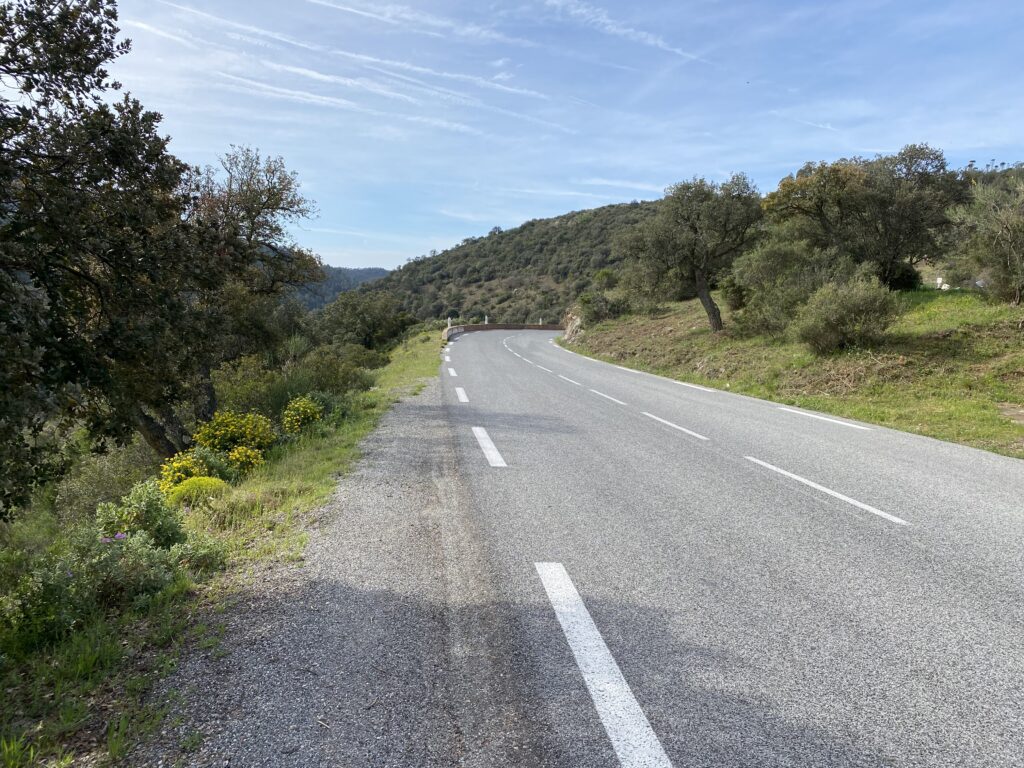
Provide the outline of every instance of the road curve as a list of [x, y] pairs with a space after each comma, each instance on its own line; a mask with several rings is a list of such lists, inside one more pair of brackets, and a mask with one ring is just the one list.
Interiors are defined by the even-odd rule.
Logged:
[[458, 469], [489, 569], [505, 594], [532, 719], [551, 745], [549, 764], [588, 766], [781, 766], [785, 765], [1024, 766], [1024, 631], [1022, 589], [1024, 558], [1024, 461], [623, 369], [571, 353], [553, 343], [554, 333], [487, 331], [460, 336], [447, 348], [441, 370], [447, 418], [456, 437]]

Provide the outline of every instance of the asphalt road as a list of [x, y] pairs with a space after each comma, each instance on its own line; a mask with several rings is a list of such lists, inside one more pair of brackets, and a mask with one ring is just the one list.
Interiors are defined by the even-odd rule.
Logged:
[[456, 440], [455, 462], [483, 568], [500, 593], [502, 634], [512, 660], [497, 677], [515, 677], [519, 714], [514, 728], [538, 731], [521, 763], [584, 766], [1003, 766], [1024, 765], [1024, 589], [1024, 462], [942, 442], [638, 373], [575, 355], [553, 344], [554, 333], [493, 331], [463, 335], [450, 346], [442, 363], [443, 409]]

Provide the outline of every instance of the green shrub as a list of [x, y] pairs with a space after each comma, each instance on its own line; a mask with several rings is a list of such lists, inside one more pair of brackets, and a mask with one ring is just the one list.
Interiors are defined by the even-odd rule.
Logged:
[[611, 298], [601, 293], [584, 293], [578, 297], [576, 304], [584, 323], [592, 323], [615, 318], [629, 311], [629, 302], [621, 298]]
[[156, 482], [147, 481], [138, 484], [117, 504], [106, 502], [97, 507], [96, 520], [100, 531], [108, 537], [121, 533], [131, 536], [138, 533], [147, 533], [159, 548], [168, 548], [186, 538], [176, 511], [172, 508]]
[[257, 411], [267, 416], [278, 412], [268, 407], [266, 393], [274, 386], [281, 376], [280, 372], [268, 369], [262, 356], [250, 355], [222, 365], [213, 372], [212, 378], [218, 402], [224, 409], [237, 412]]
[[899, 313], [898, 303], [894, 295], [877, 281], [859, 279], [844, 284], [828, 283], [816, 291], [802, 308], [791, 326], [794, 335], [818, 354], [827, 354], [846, 348], [870, 345], [880, 340]]
[[153, 538], [145, 531], [128, 536], [100, 537], [93, 528], [83, 527], [73, 533], [51, 551], [36, 559], [14, 584], [6, 585], [0, 597], [0, 652], [16, 656], [58, 640], [98, 616], [125, 609], [144, 601], [172, 583], [178, 573], [178, 565], [170, 550], [155, 546]]
[[123, 446], [110, 445], [105, 453], [90, 453], [79, 458], [65, 476], [56, 484], [54, 509], [64, 525], [91, 520], [99, 503], [115, 501], [127, 494], [135, 484], [146, 479], [159, 471], [160, 459], [140, 437]]
[[193, 507], [206, 505], [212, 499], [223, 494], [229, 489], [229, 485], [223, 480], [217, 477], [197, 476], [186, 480], [172, 489], [167, 495], [167, 500], [172, 506], [179, 507], [186, 505]]
[[208, 574], [223, 568], [226, 562], [226, 552], [222, 543], [216, 538], [204, 534], [192, 533], [187, 541], [176, 545], [171, 550], [171, 555], [175, 561], [195, 574]]
[[308, 396], [300, 396], [290, 401], [283, 411], [281, 419], [284, 432], [291, 434], [297, 434], [307, 425], [320, 420], [324, 413], [324, 407]]
[[260, 414], [254, 413], [242, 414], [226, 410], [217, 412], [211, 420], [200, 425], [193, 437], [199, 445], [216, 450], [228, 452], [237, 447], [242, 446], [258, 451], [265, 450], [275, 442], [276, 436], [270, 419]]
[[206, 446], [196, 445], [188, 452], [193, 456], [205, 467], [206, 471], [202, 476], [214, 477], [229, 482], [235, 482], [239, 476], [237, 470], [230, 462], [225, 452], [215, 450]]

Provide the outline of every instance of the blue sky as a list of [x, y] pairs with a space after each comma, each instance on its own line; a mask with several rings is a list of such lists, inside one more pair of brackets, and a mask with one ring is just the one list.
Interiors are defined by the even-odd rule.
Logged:
[[121, 32], [133, 40], [133, 51], [112, 67], [113, 74], [149, 108], [161, 112], [175, 153], [189, 163], [210, 164], [232, 144], [248, 144], [285, 158], [321, 211], [293, 234], [332, 265], [388, 267], [500, 226], [615, 202], [659, 198], [666, 185], [698, 175], [716, 179], [745, 170], [764, 192], [806, 161], [895, 151], [908, 142], [927, 142], [944, 150], [952, 163], [1024, 160], [1024, 106], [1020, 32], [1024, 27], [1024, 2], [877, 1], [793, 2], [626, 2], [570, 0], [381, 2], [365, 0], [121, 0]]

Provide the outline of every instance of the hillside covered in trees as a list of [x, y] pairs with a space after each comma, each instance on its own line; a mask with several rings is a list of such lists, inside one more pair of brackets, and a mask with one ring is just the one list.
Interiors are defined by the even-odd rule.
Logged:
[[297, 290], [296, 295], [297, 300], [307, 309], [311, 310], [318, 309], [328, 304], [338, 297], [341, 293], [352, 290], [365, 283], [380, 279], [389, 273], [387, 269], [374, 267], [364, 268], [355, 268], [337, 267], [325, 264], [321, 266], [324, 276], [323, 280], [312, 283]]
[[414, 259], [370, 286], [370, 290], [391, 292], [399, 298], [403, 309], [420, 319], [454, 316], [469, 320], [488, 318], [494, 322], [515, 322], [560, 317], [577, 296], [591, 288], [596, 274], [604, 269], [621, 267], [623, 258], [612, 249], [617, 238], [653, 217], [661, 203], [634, 202], [569, 213], [555, 218], [532, 220], [507, 232], [495, 227], [486, 237], [469, 238], [449, 250]]

